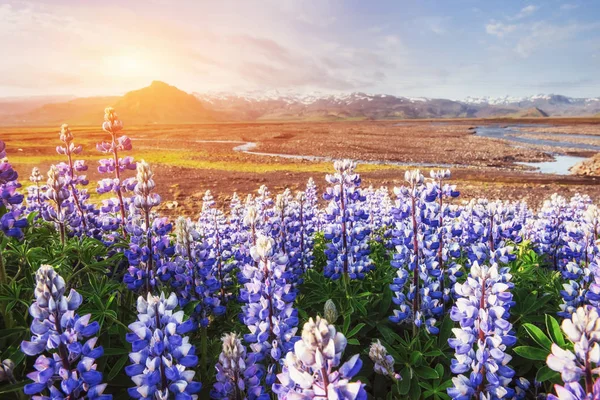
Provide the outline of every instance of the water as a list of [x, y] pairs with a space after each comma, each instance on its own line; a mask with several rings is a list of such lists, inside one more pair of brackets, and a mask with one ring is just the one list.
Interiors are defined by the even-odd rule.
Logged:
[[[515, 143], [514, 147], [523, 147], [518, 144], [524, 144], [543, 145], [559, 149], [567, 147], [590, 151], [600, 151], [600, 145], [571, 142], [573, 138], [600, 140], [600, 136], [583, 134], [541, 133], [561, 140], [562, 141], [556, 141], [527, 137], [529, 135], [534, 135], [540, 133], [532, 132], [522, 131], [518, 128], [529, 127], [540, 127], [549, 128], [553, 125], [517, 124], [507, 127], [493, 126], [480, 126], [476, 128], [476, 132], [477, 136], [500, 139]], [[566, 175], [570, 174], [570, 169], [578, 163], [585, 160], [587, 158], [572, 156], [563, 154], [549, 153], [554, 157], [554, 161], [536, 162], [517, 162], [517, 164], [535, 167], [539, 173], [546, 174]], [[516, 134], [520, 136], [512, 136]]]
[[544, 174], [566, 175], [570, 174], [570, 168], [587, 158], [582, 157], [578, 157], [566, 155], [554, 155], [555, 161], [539, 162], [517, 162], [516, 164], [524, 165], [537, 168], [537, 172]]
[[[331, 157], [293, 154], [258, 152], [252, 150], [257, 147], [257, 143], [232, 140], [197, 140], [196, 143], [223, 143], [240, 144], [232, 148], [234, 151], [258, 156], [271, 157], [277, 157], [287, 159], [322, 162], [333, 162], [339, 159]], [[353, 160], [360, 164], [381, 165], [390, 165], [406, 167], [427, 167], [431, 168], [436, 167], [442, 168], [467, 167], [467, 165], [457, 164], [430, 163], [405, 162], [369, 160]]]
[[[600, 141], [600, 136], [596, 135], [578, 134], [544, 133], [522, 131], [517, 128], [526, 127], [552, 127], [548, 125], [519, 124], [506, 127], [494, 126], [480, 126], [476, 128], [476, 135], [478, 136], [505, 140], [513, 142], [562, 148], [566, 147], [592, 151], [600, 151], [600, 145], [573, 142], [569, 139], [579, 138], [577, 139], [590, 139]], [[561, 139], [561, 141], [546, 140], [526, 136], [540, 134], [550, 136], [557, 139]]]

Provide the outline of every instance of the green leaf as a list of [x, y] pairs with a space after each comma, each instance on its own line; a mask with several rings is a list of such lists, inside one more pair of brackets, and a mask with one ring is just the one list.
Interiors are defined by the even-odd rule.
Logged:
[[409, 367], [404, 367], [400, 373], [403, 379], [400, 383], [399, 386], [399, 391], [400, 395], [404, 396], [408, 394], [409, 390], [410, 390], [412, 373]]
[[428, 379], [437, 379], [440, 377], [437, 371], [434, 369], [430, 367], [424, 366], [420, 366], [422, 367], [418, 367], [414, 368], [416, 375], [421, 378]]
[[364, 323], [360, 323], [357, 325], [347, 334], [346, 335], [347, 338], [350, 338], [357, 334], [366, 324]]
[[542, 366], [537, 372], [535, 380], [539, 382], [544, 382], [549, 380], [559, 375], [558, 372], [552, 370], [547, 366]]
[[127, 354], [130, 352], [126, 349], [122, 348], [105, 348], [104, 351], [104, 356], [110, 356]]
[[351, 345], [359, 345], [360, 343], [356, 338], [352, 338], [347, 340], [347, 343]]
[[523, 327], [536, 343], [543, 347], [549, 351], [550, 351], [552, 342], [541, 329], [534, 325], [529, 323], [525, 323]]
[[411, 384], [409, 392], [409, 398], [414, 399], [420, 399], [421, 397], [421, 388], [419, 384], [418, 383], [418, 379], [416, 378], [411, 381]]
[[409, 361], [411, 366], [417, 366], [421, 364], [423, 360], [423, 356], [421, 352], [415, 350], [411, 353]]
[[128, 355], [124, 355], [114, 364], [108, 375], [107, 380], [109, 382], [116, 376], [117, 376], [124, 366], [128, 359]]
[[5, 338], [20, 332], [22, 332], [26, 330], [26, 328], [22, 327], [18, 327], [16, 328], [12, 328], [4, 329], [0, 330], [0, 338]]
[[25, 381], [23, 382], [19, 382], [15, 384], [7, 386], [2, 386], [0, 389], [0, 394], [13, 393], [18, 391], [22, 391], [25, 385], [31, 381]]
[[553, 341], [561, 348], [565, 346], [564, 336], [559, 325], [557, 321], [553, 316], [549, 315], [545, 315], [547, 331], [548, 331]]
[[549, 351], [542, 349], [530, 346], [518, 346], [513, 349], [515, 353], [522, 357], [526, 359], [538, 361], [545, 361], [549, 353]]

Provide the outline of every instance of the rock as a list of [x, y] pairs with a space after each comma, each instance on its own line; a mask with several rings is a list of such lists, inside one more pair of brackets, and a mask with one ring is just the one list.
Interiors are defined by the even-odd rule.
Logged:
[[570, 172], [576, 175], [587, 176], [600, 176], [600, 154], [596, 154], [596, 155], [577, 164], [570, 169]]

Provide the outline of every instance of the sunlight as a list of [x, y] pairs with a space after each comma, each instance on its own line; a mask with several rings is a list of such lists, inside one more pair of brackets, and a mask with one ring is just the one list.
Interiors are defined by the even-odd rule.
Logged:
[[141, 61], [136, 55], [124, 54], [123, 55], [109, 56], [104, 59], [105, 63], [115, 74], [126, 77], [130, 77], [139, 74], [142, 70], [144, 65]]

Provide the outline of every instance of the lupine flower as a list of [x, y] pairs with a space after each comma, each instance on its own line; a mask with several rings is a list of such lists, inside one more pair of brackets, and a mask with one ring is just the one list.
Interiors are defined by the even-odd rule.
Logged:
[[20, 206], [25, 196], [18, 193], [17, 189], [21, 187], [18, 181], [18, 175], [6, 158], [6, 147], [4, 142], [0, 140], [0, 208], [5, 208], [6, 212], [0, 218], [0, 231], [7, 236], [19, 239], [23, 237], [22, 229], [27, 226], [27, 220], [21, 217], [22, 212]]
[[[429, 333], [436, 334], [440, 331], [435, 325], [438, 318], [444, 313], [444, 301], [450, 298], [450, 290], [446, 286], [446, 281], [454, 282], [460, 266], [455, 263], [448, 262], [448, 253], [450, 253], [450, 238], [455, 234], [451, 228], [446, 227], [444, 215], [446, 209], [437, 202], [441, 193], [436, 182], [427, 182], [419, 170], [406, 171], [405, 177], [408, 187], [393, 188], [398, 199], [391, 212], [396, 223], [392, 232], [392, 244], [396, 247], [392, 257], [391, 265], [398, 270], [390, 288], [395, 294], [393, 301], [397, 306], [389, 320], [396, 323], [413, 322], [416, 328], [424, 326]], [[439, 252], [446, 242], [448, 247]]]
[[266, 393], [261, 385], [261, 381], [264, 375], [264, 367], [256, 363], [257, 353], [251, 353], [247, 355], [245, 346], [242, 345], [241, 341], [235, 333], [231, 333], [223, 335], [222, 342], [222, 351], [219, 356], [219, 361], [216, 366], [216, 381], [210, 393], [211, 399], [224, 400], [236, 399], [243, 400], [269, 400], [270, 396]]
[[324, 319], [317, 317], [314, 321], [311, 317], [304, 325], [301, 339], [295, 343], [293, 351], [288, 352], [284, 359], [282, 372], [277, 375], [278, 383], [273, 384], [273, 392], [277, 394], [279, 399], [341, 399], [350, 400], [367, 398], [364, 386], [360, 381], [354, 382], [349, 381], [361, 370], [362, 362], [357, 354], [352, 357], [345, 363], [339, 367], [342, 355], [347, 344], [346, 338]]
[[[72, 288], [67, 298], [64, 294], [66, 289], [64, 279], [54, 271], [52, 266], [42, 265], [36, 273], [35, 301], [28, 310], [34, 319], [31, 326], [31, 331], [34, 335], [31, 341], [22, 341], [21, 348], [26, 355], [37, 355], [45, 351], [50, 353], [50, 358], [43, 354], [38, 357], [34, 365], [35, 371], [27, 375], [33, 382], [26, 385], [23, 391], [34, 398], [75, 399], [84, 398], [106, 400], [112, 399], [112, 395], [102, 395], [107, 384], [101, 384], [102, 374], [96, 370], [95, 360], [103, 355], [103, 347], [96, 347], [98, 327], [98, 322], [90, 322], [90, 314], [80, 318], [75, 312], [82, 302], [82, 296]], [[83, 338], [88, 338], [86, 342], [82, 343]]]
[[195, 327], [191, 320], [183, 321], [184, 313], [181, 311], [173, 312], [178, 303], [176, 294], [171, 293], [167, 299], [162, 292], [159, 298], [148, 293], [147, 298], [140, 296], [137, 301], [138, 320], [128, 326], [132, 332], [127, 334], [126, 340], [132, 344], [132, 351], [129, 356], [132, 364], [125, 368], [125, 372], [132, 380], [136, 386], [128, 389], [129, 396], [136, 399], [154, 399], [159, 400], [171, 398], [180, 399], [196, 399], [202, 384], [193, 380], [195, 372], [189, 369], [195, 367], [198, 362], [194, 346], [189, 343], [189, 338], [183, 335]]
[[33, 184], [27, 188], [28, 192], [27, 199], [27, 207], [26, 209], [28, 213], [36, 212], [41, 214], [43, 208], [46, 206], [45, 201], [44, 193], [48, 187], [44, 186], [40, 186], [40, 184], [44, 179], [38, 167], [33, 167], [31, 175], [29, 179]]
[[507, 268], [499, 268], [495, 263], [490, 267], [473, 262], [469, 275], [464, 283], [455, 283], [455, 291], [459, 297], [450, 312], [450, 318], [459, 323], [460, 328], [453, 328], [454, 337], [448, 340], [450, 347], [455, 350], [455, 357], [451, 362], [451, 371], [458, 376], [452, 378], [453, 386], [448, 389], [448, 395], [453, 399], [480, 398], [511, 398], [515, 391], [510, 386], [514, 373], [508, 364], [512, 358], [507, 352], [507, 348], [515, 344], [516, 338], [509, 319], [509, 310], [512, 305], [510, 275]]
[[374, 364], [374, 368], [375, 372], [382, 375], [387, 376], [395, 380], [400, 380], [401, 378], [399, 374], [394, 371], [394, 360], [392, 356], [387, 353], [387, 349], [383, 346], [379, 340], [377, 340], [371, 344], [369, 351], [369, 356]]
[[81, 218], [77, 214], [67, 185], [68, 185], [66, 178], [62, 175], [57, 167], [52, 165], [48, 173], [47, 189], [44, 196], [50, 201], [51, 205], [44, 208], [42, 215], [45, 220], [55, 223], [59, 231], [62, 243], [64, 244], [67, 233], [67, 227], [76, 228], [81, 224]]
[[191, 319], [198, 325], [205, 328], [209, 325], [211, 316], [219, 316], [225, 314], [226, 308], [222, 305], [221, 286], [215, 269], [216, 261], [215, 253], [206, 240], [200, 240], [201, 236], [196, 224], [189, 219], [179, 218], [177, 222], [177, 256], [175, 260], [176, 270], [172, 286], [177, 289], [180, 306], [184, 306], [191, 301], [198, 301], [191, 315]]
[[334, 186], [328, 187], [322, 197], [329, 202], [325, 217], [327, 222], [324, 231], [325, 239], [329, 240], [325, 254], [328, 260], [324, 270], [325, 276], [335, 280], [343, 276], [353, 279], [363, 279], [367, 273], [374, 267], [372, 261], [369, 257], [370, 249], [367, 242], [370, 232], [367, 222], [368, 216], [362, 206], [365, 198], [358, 189], [361, 181], [359, 175], [355, 173], [356, 163], [350, 160], [343, 160], [334, 162], [335, 174], [326, 176], [326, 181]]
[[231, 259], [233, 255], [233, 251], [234, 243], [232, 239], [234, 232], [233, 227], [229, 224], [225, 215], [221, 210], [214, 208], [215, 202], [210, 191], [207, 191], [204, 198], [201, 215], [198, 222], [198, 226], [207, 247], [209, 260], [205, 265], [210, 270], [206, 272], [218, 280], [220, 302], [225, 303], [231, 298], [232, 294], [228, 290], [233, 284], [233, 270], [236, 265]]
[[70, 191], [72, 201], [79, 215], [84, 234], [88, 234], [88, 226], [91, 221], [87, 221], [89, 217], [93, 218], [94, 210], [92, 206], [85, 203], [89, 197], [86, 190], [82, 190], [78, 189], [78, 185], [85, 186], [89, 183], [85, 175], [79, 175], [80, 172], [85, 172], [88, 168], [83, 160], [73, 160], [73, 156], [82, 153], [82, 146], [73, 144], [73, 136], [67, 124], [62, 124], [59, 138], [64, 145], [56, 147], [56, 153], [67, 156], [67, 164], [61, 163], [58, 167], [65, 179]]
[[[555, 385], [558, 398], [563, 399], [579, 398], [584, 399], [595, 398], [600, 395], [600, 388], [595, 384], [593, 375], [598, 375], [597, 367], [600, 362], [600, 320], [597, 308], [590, 306], [584, 306], [577, 309], [572, 315], [570, 319], [563, 320], [561, 327], [566, 336], [574, 345], [574, 352], [562, 349], [553, 342], [551, 352], [547, 359], [547, 364], [550, 369], [560, 373], [565, 386]], [[582, 379], [586, 382], [583, 388], [579, 383]], [[596, 384], [600, 379], [596, 378]]]
[[240, 292], [240, 300], [244, 302], [241, 318], [251, 332], [243, 337], [250, 345], [253, 352], [257, 354], [257, 360], [267, 365], [266, 385], [270, 386], [275, 380], [274, 370], [279, 361], [292, 347], [298, 322], [298, 312], [292, 306], [297, 294], [291, 284], [292, 274], [287, 269], [287, 258], [284, 254], [276, 252], [276, 246], [274, 240], [260, 234], [256, 241], [256, 245], [251, 248], [251, 253], [254, 263], [244, 265], [241, 274], [245, 277], [246, 282]]
[[113, 157], [100, 160], [100, 166], [97, 170], [101, 173], [114, 173], [114, 179], [109, 178], [98, 181], [98, 193], [114, 192], [118, 197], [113, 202], [118, 206], [117, 210], [120, 214], [121, 220], [121, 225], [124, 229], [126, 222], [127, 201], [123, 195], [125, 192], [133, 190], [134, 186], [134, 178], [121, 179], [121, 174], [127, 170], [132, 170], [136, 169], [136, 164], [131, 157], [119, 158], [119, 152], [124, 151], [132, 150], [131, 140], [126, 136], [122, 136], [118, 137], [117, 135], [123, 128], [123, 124], [112, 107], [105, 108], [104, 122], [102, 126], [103, 130], [111, 135], [111, 142], [106, 142], [98, 143], [96, 147], [100, 152], [111, 155]]
[[7, 381], [11, 383], [16, 383], [16, 381], [14, 377], [13, 372], [15, 366], [13, 361], [9, 359], [4, 359], [0, 364], [0, 382]]

